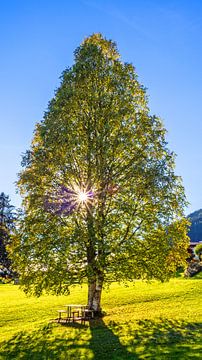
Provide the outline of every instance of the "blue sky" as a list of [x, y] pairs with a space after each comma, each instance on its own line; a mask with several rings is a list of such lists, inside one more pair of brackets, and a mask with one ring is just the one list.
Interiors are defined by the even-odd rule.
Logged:
[[169, 148], [177, 153], [176, 166], [176, 173], [182, 176], [188, 200], [190, 204], [186, 213], [202, 208], [202, 105], [202, 1], [196, 0], [189, 1], [183, 0], [108, 0], [76, 0], [72, 1], [64, 0], [8, 0], [0, 2], [0, 82], [0, 122], [1, 136], [0, 143], [1, 163], [0, 190], [9, 195], [13, 205], [20, 206], [20, 198], [15, 189], [16, 174], [20, 171], [21, 154], [29, 148], [33, 133], [35, 123], [41, 120], [48, 103], [59, 83], [59, 78], [62, 71], [73, 63], [73, 52], [83, 39], [95, 32], [100, 32], [106, 37], [116, 41], [123, 61], [130, 62], [135, 66], [139, 77], [139, 81], [147, 87], [151, 112], [161, 117], [168, 132], [168, 138]]

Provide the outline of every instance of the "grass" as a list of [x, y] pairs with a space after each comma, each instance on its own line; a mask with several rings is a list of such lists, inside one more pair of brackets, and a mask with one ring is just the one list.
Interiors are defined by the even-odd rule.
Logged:
[[103, 291], [102, 303], [106, 316], [100, 320], [95, 320], [85, 326], [78, 324], [64, 326], [49, 321], [57, 317], [57, 309], [63, 308], [66, 303], [86, 303], [87, 287], [75, 287], [69, 296], [43, 296], [37, 299], [32, 297], [28, 298], [19, 289], [17, 285], [0, 285], [0, 359], [28, 359], [32, 360], [55, 359], [90, 359], [99, 360], [154, 359], [165, 360], [198, 359], [202, 358], [201, 334], [202, 326], [202, 309], [201, 305], [202, 283], [200, 276], [187, 280], [180, 278], [173, 279], [168, 283], [161, 284], [155, 281], [149, 284], [139, 281], [127, 287], [113, 283], [108, 290]]

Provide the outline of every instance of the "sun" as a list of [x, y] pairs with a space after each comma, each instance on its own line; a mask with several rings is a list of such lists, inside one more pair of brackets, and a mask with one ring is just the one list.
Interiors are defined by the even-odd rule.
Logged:
[[79, 191], [77, 195], [78, 199], [79, 202], [83, 203], [87, 202], [89, 197], [88, 193], [87, 193], [83, 191]]
[[94, 204], [96, 199], [96, 193], [94, 189], [88, 187], [88, 185], [84, 186], [84, 184], [80, 184], [73, 183], [70, 188], [63, 185], [59, 186], [57, 193], [51, 196], [44, 202], [46, 207], [50, 210], [48, 211], [55, 212], [59, 214], [69, 215], [75, 211], [79, 211], [84, 214], [86, 211], [91, 213]]

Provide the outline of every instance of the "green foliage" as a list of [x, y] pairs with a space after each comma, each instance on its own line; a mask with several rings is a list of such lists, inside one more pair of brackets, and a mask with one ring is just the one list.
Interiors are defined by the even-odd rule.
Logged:
[[[75, 52], [75, 64], [63, 72], [60, 86], [50, 103], [44, 118], [36, 127], [31, 149], [23, 158], [24, 169], [19, 176], [18, 186], [23, 196], [24, 214], [19, 220], [10, 251], [17, 270], [21, 275], [21, 284], [27, 292], [40, 295], [43, 290], [59, 294], [67, 292], [70, 285], [74, 283], [82, 283], [87, 277], [89, 284], [96, 283], [97, 288], [102, 289], [102, 283], [114, 280], [124, 281], [140, 278], [167, 280], [175, 272], [176, 268], [185, 261], [187, 244], [187, 222], [183, 216], [185, 197], [181, 179], [174, 174], [174, 155], [167, 147], [165, 136], [166, 132], [159, 118], [149, 113], [145, 89], [138, 81], [134, 66], [121, 62], [115, 43], [106, 40], [99, 34], [95, 34], [85, 40]], [[78, 200], [79, 190], [85, 191], [88, 198], [87, 202]]]
[[195, 254], [199, 256], [200, 260], [202, 260], [202, 243], [197, 245], [196, 246], [194, 250]]
[[173, 279], [165, 284], [154, 282], [149, 284], [139, 281], [134, 285], [126, 287], [116, 284], [112, 284], [109, 290], [103, 292], [103, 304], [106, 315], [103, 319], [83, 326], [79, 324], [65, 326], [48, 322], [57, 317], [57, 309], [62, 308], [65, 303], [85, 302], [86, 286], [82, 289], [78, 286], [73, 289], [68, 297], [62, 296], [43, 296], [38, 299], [32, 297], [26, 298], [24, 294], [18, 290], [18, 286], [2, 285], [0, 289], [0, 343], [0, 358], [5, 359], [58, 359], [140, 359], [159, 359], [174, 360], [199, 358], [202, 350], [201, 343], [201, 334], [202, 314], [200, 304], [202, 285], [201, 280]]
[[10, 237], [11, 233], [14, 229], [14, 223], [15, 217], [14, 210], [14, 206], [10, 205], [10, 200], [8, 195], [6, 195], [2, 192], [0, 195], [0, 277], [3, 281], [7, 281], [12, 275], [11, 266], [11, 262], [8, 256], [7, 250], [6, 247], [9, 243], [10, 241]]

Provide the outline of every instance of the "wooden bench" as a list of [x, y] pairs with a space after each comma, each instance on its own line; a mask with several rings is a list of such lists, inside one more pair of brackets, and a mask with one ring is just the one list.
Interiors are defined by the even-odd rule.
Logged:
[[[58, 312], [58, 316], [57, 321], [60, 322], [71, 322], [80, 321], [85, 323], [85, 321], [89, 320], [94, 318], [94, 311], [90, 309], [89, 310], [87, 306], [80, 305], [82, 306], [74, 305], [66, 305], [67, 309], [57, 310]], [[63, 317], [62, 314], [63, 314], [67, 315]]]
[[[57, 310], [58, 312], [58, 320], [57, 318], [58, 322], [61, 322], [61, 320], [66, 320], [67, 322], [68, 318], [68, 314], [67, 310]], [[66, 314], [66, 317], [64, 318], [62, 318], [62, 314]]]
[[87, 319], [91, 319], [94, 318], [94, 311], [90, 309], [89, 309], [86, 307], [82, 312], [82, 317], [87, 320]]

